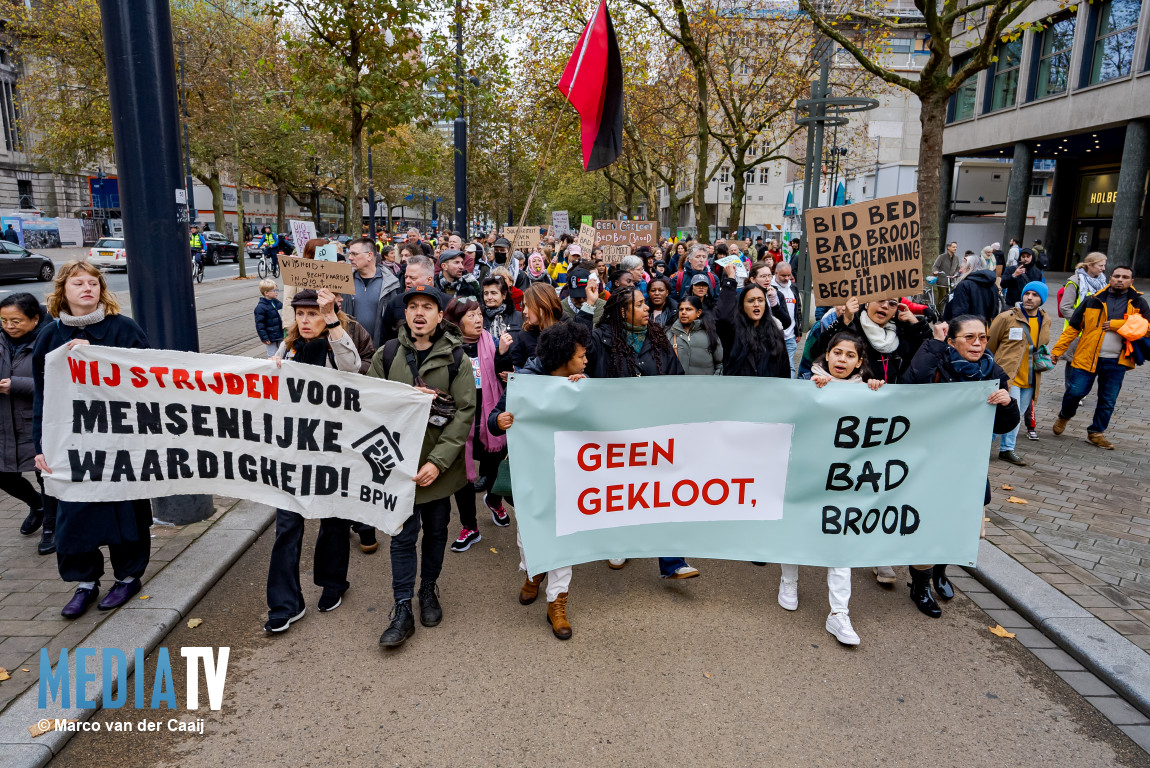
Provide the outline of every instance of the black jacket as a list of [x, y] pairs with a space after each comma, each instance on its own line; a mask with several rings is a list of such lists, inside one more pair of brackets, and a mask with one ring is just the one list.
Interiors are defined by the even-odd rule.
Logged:
[[[665, 353], [657, 353], [651, 343], [650, 337], [652, 333], [657, 333], [665, 340], [665, 331], [659, 326], [651, 324], [639, 352], [635, 355], [636, 361], [637, 375], [644, 376], [665, 375], [685, 375], [685, 371], [669, 344]], [[611, 332], [608, 327], [601, 325], [592, 332], [591, 345], [587, 350], [587, 375], [592, 378], [618, 378], [626, 376], [626, 372], [611, 371], [610, 363], [613, 347]]]
[[5, 334], [0, 334], [0, 378], [10, 379], [9, 392], [0, 396], [0, 472], [23, 472], [33, 470], [36, 453], [33, 438], [33, 412], [34, 382], [32, 361], [34, 348], [39, 332], [52, 321], [41, 320], [38, 326], [18, 340], [12, 340]]
[[278, 343], [284, 340], [284, 330], [280, 311], [284, 307], [279, 299], [270, 299], [266, 296], [262, 296], [254, 309], [255, 323], [258, 337], [262, 343]]
[[[917, 323], [909, 324], [896, 320], [896, 331], [899, 341], [898, 347], [890, 354], [880, 352], [867, 343], [867, 361], [872, 377], [881, 378], [887, 382], [897, 382], [901, 379], [921, 345], [931, 336], [931, 329], [926, 321], [920, 319]], [[820, 332], [810, 351], [810, 360], [813, 362], [826, 352], [830, 342], [838, 332], [848, 331], [867, 342], [859, 317], [856, 315], [850, 324], [845, 324], [838, 317], [827, 327]], [[866, 308], [859, 308], [862, 313]]]
[[[950, 361], [949, 344], [932, 338], [924, 342], [915, 355], [901, 381], [905, 384], [919, 384], [959, 382], [967, 380], [956, 373]], [[996, 406], [996, 411], [993, 430], [995, 434], [1002, 434], [1013, 430], [1020, 422], [1017, 400], [1013, 398], [1008, 404]], [[1000, 389], [1010, 391], [1009, 377], [995, 361], [989, 375], [984, 380], [997, 380]]]
[[[740, 291], [734, 278], [723, 278], [716, 310], [716, 329], [723, 348], [723, 376], [749, 376], [790, 378], [790, 366], [784, 346], [779, 353], [757, 363], [749, 358], [746, 350], [736, 343], [736, 332], [735, 325], [737, 314], [742, 309], [738, 306]], [[781, 304], [769, 306], [770, 316], [778, 320], [784, 330], [791, 324], [791, 318], [785, 307]], [[764, 316], [760, 322], [772, 322], [769, 317]]]
[[943, 313], [943, 319], [947, 321], [963, 315], [974, 315], [984, 318], [988, 326], [1000, 310], [999, 291], [997, 286], [995, 273], [990, 270], [980, 270], [971, 273], [958, 283]]
[[[134, 501], [104, 502], [58, 502], [56, 537], [58, 553], [76, 554], [94, 551], [102, 545], [119, 545], [126, 541], [137, 541], [148, 536], [151, 519], [149, 502], [145, 499]], [[42, 452], [42, 429], [45, 356], [50, 352], [74, 339], [87, 339], [92, 345], [115, 347], [148, 349], [150, 345], [142, 329], [131, 319], [123, 315], [112, 315], [97, 323], [83, 328], [66, 326], [58, 321], [45, 323], [39, 334], [33, 350], [33, 374], [35, 382], [33, 437], [37, 454]]]
[[1001, 279], [1001, 284], [1005, 292], [1005, 304], [1008, 309], [1021, 301], [1023, 288], [1027, 284], [1035, 281], [1040, 282], [1044, 281], [1043, 271], [1032, 262], [1026, 268], [1024, 274], [1018, 277], [1013, 277], [1014, 268], [1008, 268]]

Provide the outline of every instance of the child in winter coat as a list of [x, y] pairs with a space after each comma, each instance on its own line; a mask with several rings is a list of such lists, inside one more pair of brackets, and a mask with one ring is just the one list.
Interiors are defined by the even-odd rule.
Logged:
[[268, 358], [274, 357], [277, 349], [284, 338], [284, 330], [280, 311], [284, 306], [278, 298], [278, 286], [273, 280], [265, 279], [259, 283], [261, 297], [254, 311], [256, 330], [260, 340], [266, 346]]
[[[872, 377], [867, 365], [866, 346], [862, 339], [851, 333], [841, 332], [832, 339], [825, 354], [821, 356], [813, 363], [810, 378], [819, 389], [834, 381], [865, 383], [872, 390], [876, 391], [885, 383], [883, 379]], [[857, 646], [861, 641], [850, 623], [848, 607], [851, 590], [851, 569], [843, 567], [837, 568], [827, 568], [827, 579], [831, 612], [827, 617], [826, 628], [842, 645]], [[778, 597], [779, 605], [792, 612], [798, 608], [798, 565], [781, 564], [782, 575]]]

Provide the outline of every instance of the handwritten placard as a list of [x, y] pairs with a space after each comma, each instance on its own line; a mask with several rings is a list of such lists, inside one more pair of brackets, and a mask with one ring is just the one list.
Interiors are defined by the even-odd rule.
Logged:
[[335, 293], [354, 293], [353, 268], [348, 262], [324, 261], [283, 256], [279, 258], [284, 284], [295, 286], [298, 290], [309, 289], [319, 290], [325, 287]]
[[338, 246], [334, 243], [330, 243], [316, 249], [314, 257], [316, 260], [333, 262], [338, 261]]
[[552, 211], [552, 225], [549, 234], [557, 238], [566, 233], [571, 231], [569, 221], [569, 212], [565, 210], [563, 211]]
[[625, 257], [632, 254], [630, 246], [624, 245], [605, 245], [601, 247], [601, 253], [603, 262], [609, 265], [617, 264]]
[[538, 249], [541, 241], [541, 235], [538, 227], [504, 227], [503, 236], [512, 243], [512, 249], [527, 253], [532, 251]]
[[295, 248], [298, 253], [302, 253], [305, 246], [308, 240], [316, 238], [315, 224], [311, 221], [299, 220], [288, 220], [289, 227]]
[[850, 205], [813, 209], [805, 212], [805, 236], [812, 272], [815, 303], [819, 307], [843, 305], [852, 295], [863, 302], [914, 295], [923, 291], [923, 269], [920, 239], [918, 194], [910, 193]]
[[582, 223], [580, 227], [579, 233], [577, 238], [577, 242], [581, 247], [586, 255], [590, 255], [590, 251], [595, 245], [596, 231], [593, 225], [586, 223]]
[[595, 220], [594, 225], [596, 232], [596, 245], [627, 245], [633, 248], [644, 245], [652, 247], [656, 245], [658, 229], [658, 223], [654, 221], [603, 220]]

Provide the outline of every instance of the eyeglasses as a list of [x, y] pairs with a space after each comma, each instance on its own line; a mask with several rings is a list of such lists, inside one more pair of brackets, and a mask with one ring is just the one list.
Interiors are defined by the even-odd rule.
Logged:
[[893, 300], [883, 300], [875, 302], [879, 307], [893, 308], [897, 308], [900, 302], [897, 300], [891, 299]]
[[983, 344], [988, 343], [988, 336], [985, 334], [966, 334], [955, 337], [964, 341], [969, 344], [977, 340], [979, 342]]

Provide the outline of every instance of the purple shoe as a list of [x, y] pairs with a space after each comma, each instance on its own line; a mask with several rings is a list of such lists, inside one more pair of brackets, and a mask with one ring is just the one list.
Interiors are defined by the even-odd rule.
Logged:
[[61, 615], [66, 618], [73, 619], [82, 616], [98, 596], [99, 590], [98, 585], [90, 589], [78, 588], [72, 598], [61, 611]]
[[142, 588], [141, 582], [137, 577], [130, 582], [126, 583], [117, 581], [97, 606], [99, 610], [104, 611], [116, 608], [127, 602], [130, 598], [140, 592]]

